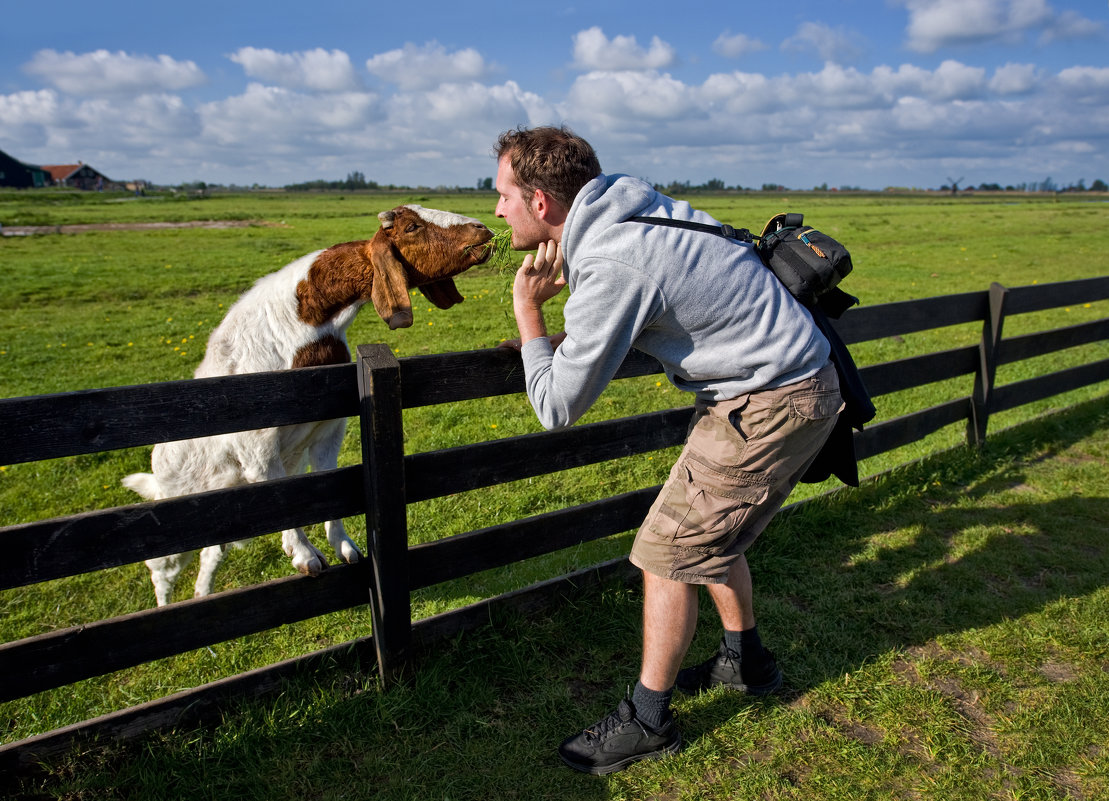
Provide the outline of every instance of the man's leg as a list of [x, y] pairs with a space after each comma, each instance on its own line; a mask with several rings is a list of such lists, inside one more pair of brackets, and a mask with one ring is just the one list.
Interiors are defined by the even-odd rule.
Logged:
[[662, 578], [644, 570], [643, 649], [640, 682], [647, 688], [657, 692], [668, 691], [673, 687], [676, 676], [694, 635], [698, 612], [697, 586]]
[[782, 677], [772, 654], [762, 646], [753, 610], [753, 592], [748, 564], [745, 555], [740, 555], [731, 567], [726, 583], [706, 585], [717, 609], [724, 631], [724, 635], [716, 654], [703, 663], [681, 670], [676, 677], [676, 686], [684, 692], [692, 694], [716, 685], [723, 685], [753, 695], [766, 695], [781, 687]]
[[740, 555], [730, 568], [726, 583], [705, 585], [715, 605], [725, 630], [730, 631], [740, 631], [752, 629], [756, 624], [753, 608], [753, 592], [749, 568], [745, 555]]

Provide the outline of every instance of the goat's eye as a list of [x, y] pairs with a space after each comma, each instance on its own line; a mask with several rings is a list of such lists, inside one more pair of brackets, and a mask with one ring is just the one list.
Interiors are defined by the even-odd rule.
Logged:
[[413, 233], [419, 228], [418, 224], [413, 222], [408, 225], [405, 229], [406, 233]]

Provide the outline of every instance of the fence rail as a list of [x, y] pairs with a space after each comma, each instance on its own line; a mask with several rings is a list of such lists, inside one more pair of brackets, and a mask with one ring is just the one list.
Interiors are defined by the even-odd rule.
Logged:
[[[335, 568], [314, 579], [292, 577], [0, 645], [0, 700], [9, 700], [291, 622], [370, 603], [373, 623], [372, 646], [386, 682], [405, 666], [414, 631], [447, 632], [473, 618], [463, 609], [413, 627], [409, 597], [414, 590], [635, 528], [658, 491], [656, 486], [411, 547], [407, 542], [406, 504], [677, 445], [684, 439], [689, 407], [423, 453], [403, 453], [402, 410], [524, 391], [519, 355], [502, 349], [396, 359], [386, 346], [360, 346], [355, 364], [0, 400], [0, 419], [5, 422], [3, 463], [9, 464], [83, 454], [240, 430], [359, 415], [363, 441], [361, 465], [263, 483], [0, 528], [0, 589], [12, 588], [331, 519], [367, 515], [368, 560]], [[990, 414], [1109, 379], [1109, 358], [995, 387], [996, 367], [1109, 338], [1109, 318], [1003, 340], [1001, 327], [1008, 316], [1109, 299], [1109, 277], [1009, 289], [996, 284], [984, 291], [852, 309], [834, 324], [848, 345], [976, 321], [984, 327], [981, 344], [861, 367], [862, 377], [875, 397], [949, 379], [974, 377], [967, 395], [867, 427], [854, 435], [857, 454], [864, 459], [909, 444], [954, 423], [966, 423], [971, 444], [983, 441]], [[633, 352], [616, 378], [660, 373], [656, 360]], [[15, 752], [25, 757], [18, 743], [0, 748], [0, 762]], [[273, 683], [263, 669], [254, 685]]]

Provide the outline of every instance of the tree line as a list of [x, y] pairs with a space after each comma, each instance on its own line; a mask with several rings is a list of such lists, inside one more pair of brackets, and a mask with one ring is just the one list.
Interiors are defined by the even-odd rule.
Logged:
[[[657, 190], [668, 195], [679, 195], [733, 191], [737, 192], [752, 191], [775, 192], [796, 191], [853, 192], [866, 191], [862, 187], [847, 185], [832, 187], [826, 182], [808, 189], [767, 181], [758, 186], [745, 187], [739, 184], [728, 185], [721, 179], [713, 178], [703, 183], [694, 184], [690, 181], [672, 181], [668, 183], [648, 182]], [[958, 183], [941, 185], [939, 191], [955, 194], [968, 191], [1065, 193], [1070, 192], [1108, 192], [1109, 187], [1103, 179], [1095, 179], [1087, 186], [1084, 178], [1066, 185], [1058, 184], [1049, 177], [1042, 181], [1004, 185], [994, 182], [983, 182], [976, 186], [960, 187]], [[362, 171], [352, 171], [342, 180], [316, 180], [286, 185], [282, 188], [287, 191], [333, 191], [378, 190], [387, 191], [420, 189], [425, 191], [430, 187], [386, 184], [367, 179]], [[435, 187], [438, 191], [494, 191], [494, 178], [481, 176], [473, 187]], [[196, 182], [192, 184], [183, 184], [181, 188], [201, 191], [222, 188], [218, 185]], [[926, 191], [919, 188], [901, 187], [886, 187], [884, 191]], [[256, 183], [251, 189], [266, 189]], [[237, 190], [245, 187], [230, 187]]]

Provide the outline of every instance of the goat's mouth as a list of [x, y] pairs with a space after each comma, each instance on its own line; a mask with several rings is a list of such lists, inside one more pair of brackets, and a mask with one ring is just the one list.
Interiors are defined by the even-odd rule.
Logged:
[[512, 232], [510, 228], [494, 233], [490, 232], [489, 237], [479, 244], [471, 245], [466, 248], [467, 252], [476, 253], [475, 265], [491, 263], [499, 269], [504, 267], [511, 263], [512, 255], [511, 238]]

